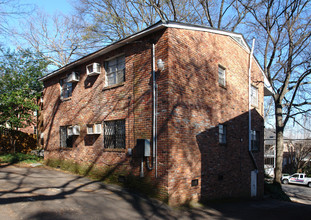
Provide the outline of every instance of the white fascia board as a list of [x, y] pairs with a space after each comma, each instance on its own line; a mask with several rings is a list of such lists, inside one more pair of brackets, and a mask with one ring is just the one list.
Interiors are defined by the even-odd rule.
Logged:
[[264, 96], [270, 96], [274, 94], [272, 87], [269, 81], [264, 73], [263, 72], [264, 80]]
[[[212, 33], [231, 37], [236, 41], [233, 37], [235, 37], [240, 38], [243, 42], [245, 46], [241, 45], [248, 53], [250, 53], [250, 49], [244, 38], [242, 34], [232, 32], [228, 31], [221, 30], [207, 27], [203, 27], [192, 25], [194, 26], [189, 25], [174, 23], [169, 23], [167, 24], [163, 24], [163, 26], [170, 28], [176, 28], [190, 30], [197, 31], [208, 32]], [[241, 43], [236, 42], [239, 44]]]
[[267, 77], [262, 68], [259, 64], [257, 58], [256, 60], [255, 56], [253, 56], [254, 59], [256, 64], [260, 70], [264, 78], [264, 96], [270, 96], [274, 94], [273, 88], [272, 87]]

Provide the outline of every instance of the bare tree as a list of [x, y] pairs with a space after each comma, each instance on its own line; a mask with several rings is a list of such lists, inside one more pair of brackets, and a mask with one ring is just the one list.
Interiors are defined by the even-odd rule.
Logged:
[[51, 16], [43, 12], [37, 12], [37, 13], [25, 20], [22, 24], [23, 28], [19, 29], [22, 31], [16, 33], [18, 37], [17, 43], [21, 48], [26, 43], [32, 47], [36, 52], [42, 53], [45, 58], [58, 68], [67, 64], [78, 57], [88, 52], [93, 46], [84, 44], [79, 31], [74, 24], [78, 23], [75, 17], [71, 16], [66, 16], [62, 14], [56, 14]]
[[252, 15], [254, 20], [250, 22], [257, 36], [262, 43], [259, 49], [262, 56], [264, 71], [273, 88], [274, 93], [273, 96], [275, 116], [276, 134], [276, 158], [275, 181], [280, 183], [282, 170], [283, 152], [283, 135], [284, 129], [290, 118], [300, 124], [295, 118], [299, 115], [310, 111], [310, 95], [311, 89], [307, 86], [311, 83], [310, 78], [311, 69], [310, 68], [310, 55], [306, 52], [310, 50], [311, 27], [310, 0], [290, 0], [282, 1], [270, 0], [266, 1], [256, 1], [255, 8], [249, 5], [245, 4], [244, 5]]
[[302, 171], [311, 161], [311, 140], [303, 140], [305, 141], [296, 142], [293, 147], [294, 149], [294, 160], [295, 170], [298, 172], [302, 172]]
[[[245, 10], [245, 7], [240, 7], [242, 6], [240, 2], [236, 0], [232, 0], [228, 1], [224, 0], [215, 1], [205, 0], [199, 0], [200, 6], [202, 7], [204, 14], [205, 15], [201, 21], [202, 24], [206, 24], [206, 20], [207, 21], [209, 26], [217, 28], [231, 31], [235, 31], [235, 30], [239, 24], [240, 25], [243, 20], [245, 19], [248, 12], [248, 10]], [[252, 3], [252, 1], [249, 1], [245, 4], [249, 7]]]
[[53, 16], [40, 12], [34, 14], [23, 21], [21, 31], [15, 31], [18, 35], [17, 46], [30, 45], [37, 52], [41, 52], [52, 64], [58, 68], [67, 64], [80, 56], [91, 52], [112, 42], [123, 38], [129, 35], [139, 31], [153, 24], [159, 20], [164, 22], [169, 20], [197, 24], [202, 24], [233, 31], [245, 18], [247, 11], [241, 5], [238, 0], [231, 0], [229, 1], [221, 0], [216, 1], [200, 0], [116, 0], [80, 0], [75, 4], [76, 12], [76, 16], [57, 14]]
[[21, 4], [19, 0], [0, 0], [0, 33], [2, 37], [5, 35], [10, 34], [10, 27], [9, 29], [10, 24], [9, 20], [13, 20], [14, 18], [16, 19], [21, 17], [27, 15], [32, 12], [34, 8], [30, 6], [32, 5], [26, 4]]
[[231, 0], [229, 1], [221, 0], [216, 1], [204, 0], [132, 0], [78, 0], [75, 6], [78, 15], [80, 15], [84, 22], [79, 25], [84, 31], [84, 38], [94, 42], [107, 43], [118, 40], [149, 26], [160, 20], [164, 21], [175, 21], [196, 24], [200, 24], [233, 31], [240, 25], [245, 18], [248, 12], [241, 4], [238, 0]]

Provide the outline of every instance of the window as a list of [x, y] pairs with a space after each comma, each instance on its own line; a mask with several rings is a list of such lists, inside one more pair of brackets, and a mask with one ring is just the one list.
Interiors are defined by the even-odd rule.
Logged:
[[251, 150], [256, 151], [258, 151], [260, 146], [260, 132], [258, 131], [251, 130]]
[[266, 157], [268, 158], [264, 158], [264, 164], [267, 165], [274, 165], [274, 158]]
[[218, 71], [219, 81], [218, 79], [219, 85], [224, 86], [226, 86], [225, 77], [225, 68], [221, 66], [218, 66]]
[[61, 99], [67, 98], [72, 96], [72, 83], [68, 82], [67, 83], [67, 78], [64, 78], [60, 80], [61, 95]]
[[219, 128], [219, 143], [222, 144], [226, 144], [226, 127], [225, 125], [221, 125], [220, 123]]
[[107, 86], [111, 86], [112, 85], [121, 83], [125, 81], [125, 58], [124, 56], [120, 56], [120, 57], [115, 58], [106, 62], [106, 68]]
[[257, 108], [258, 104], [258, 88], [254, 87], [256, 86], [251, 86], [251, 105], [256, 106]]
[[104, 147], [110, 149], [125, 149], [125, 120], [116, 120], [114, 121], [105, 121], [104, 124]]
[[60, 129], [60, 146], [63, 148], [72, 148], [73, 146], [73, 137], [74, 136], [70, 135], [70, 127], [68, 126], [61, 126]]

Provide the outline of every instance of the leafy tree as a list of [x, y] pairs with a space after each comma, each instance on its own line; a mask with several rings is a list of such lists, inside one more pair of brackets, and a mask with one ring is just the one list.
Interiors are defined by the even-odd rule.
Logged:
[[18, 129], [19, 128], [25, 127], [33, 122], [33, 112], [39, 109], [37, 105], [37, 100], [43, 88], [42, 83], [37, 80], [40, 77], [45, 73], [48, 62], [42, 58], [40, 54], [34, 54], [27, 50], [9, 51], [11, 50], [1, 50], [2, 55], [0, 58], [0, 126], [8, 125], [12, 128]]

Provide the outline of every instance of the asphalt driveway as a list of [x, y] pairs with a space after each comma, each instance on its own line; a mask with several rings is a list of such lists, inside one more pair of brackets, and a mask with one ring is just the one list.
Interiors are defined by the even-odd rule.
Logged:
[[85, 178], [60, 171], [41, 167], [34, 168], [26, 167], [2, 166], [0, 169], [0, 219], [10, 220], [15, 219], [59, 219], [63, 220], [76, 219], [183, 219], [288, 219], [310, 219], [311, 213], [311, 206], [303, 204], [283, 202], [274, 200], [250, 201], [212, 204], [208, 206], [191, 209], [174, 209], [156, 200], [149, 199], [116, 186], [108, 185]]
[[303, 185], [287, 184], [282, 184], [282, 188], [285, 193], [289, 196], [291, 200], [296, 202], [306, 204], [311, 205], [311, 188], [307, 186]]

